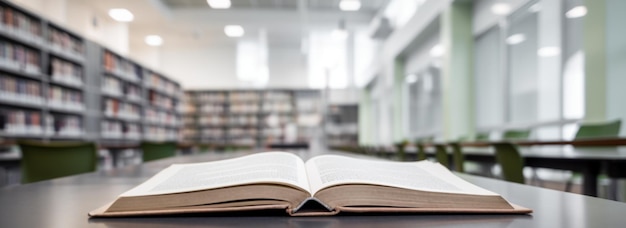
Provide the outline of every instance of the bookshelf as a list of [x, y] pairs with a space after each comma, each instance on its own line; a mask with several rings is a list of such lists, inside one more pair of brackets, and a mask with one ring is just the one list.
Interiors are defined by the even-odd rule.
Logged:
[[[297, 143], [308, 142], [311, 136], [306, 131], [300, 132], [299, 119], [300, 111], [298, 104], [300, 93], [308, 93], [314, 102], [310, 102], [311, 106], [317, 106], [308, 110], [308, 115], [315, 115], [319, 118], [320, 92], [315, 90], [268, 89], [270, 90], [195, 90], [185, 91], [183, 118], [183, 137], [186, 141], [205, 144], [217, 144], [240, 145], [259, 147], [263, 147], [269, 144], [284, 143]], [[290, 129], [298, 135], [286, 133]], [[313, 127], [318, 127], [317, 123]]]
[[23, 138], [45, 140], [88, 140], [102, 142], [119, 142], [147, 140], [151, 141], [174, 140], [179, 139], [181, 112], [181, 89], [178, 83], [98, 44], [83, 38], [75, 33], [27, 11], [9, 2], [0, 1], [0, 139]]
[[355, 104], [351, 105], [345, 104], [343, 105], [333, 105], [329, 106], [328, 114], [328, 118], [325, 125], [325, 130], [328, 136], [328, 144], [331, 146], [356, 145], [358, 144], [358, 105]]

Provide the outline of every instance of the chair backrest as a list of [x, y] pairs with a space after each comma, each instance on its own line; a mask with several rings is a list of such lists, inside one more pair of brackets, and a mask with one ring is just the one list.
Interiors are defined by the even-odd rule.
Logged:
[[95, 143], [73, 142], [52, 142], [48, 143], [29, 141], [18, 141], [22, 156], [20, 167], [22, 176], [22, 183], [28, 183], [62, 177], [72, 175], [95, 171], [97, 160], [97, 148]]
[[450, 165], [448, 155], [446, 148], [446, 145], [440, 144], [436, 144], [435, 146], [436, 152], [435, 156], [436, 156], [437, 161], [442, 165], [448, 168], [450, 167]]
[[176, 152], [177, 148], [177, 142], [142, 142], [141, 145], [143, 161], [144, 162], [170, 157], [174, 156]]
[[505, 131], [502, 138], [506, 140], [525, 140], [529, 138], [531, 130], [508, 130], [506, 131]]
[[575, 136], [575, 139], [593, 138], [610, 137], [615, 137], [619, 135], [621, 124], [621, 120], [617, 120], [611, 122], [595, 124], [581, 124]]
[[504, 179], [508, 181], [513, 182], [524, 184], [525, 180], [523, 174], [523, 166], [524, 168], [523, 160], [517, 148], [513, 144], [504, 142], [506, 143], [494, 143], [495, 150], [495, 154], [496, 162], [501, 166]]
[[452, 150], [453, 163], [455, 171], [460, 172], [464, 172], [464, 155], [463, 155], [460, 143], [456, 142], [454, 143], [450, 143]]
[[490, 134], [486, 132], [481, 132], [483, 133], [477, 133], [475, 137], [475, 140], [478, 141], [489, 141], [490, 138]]

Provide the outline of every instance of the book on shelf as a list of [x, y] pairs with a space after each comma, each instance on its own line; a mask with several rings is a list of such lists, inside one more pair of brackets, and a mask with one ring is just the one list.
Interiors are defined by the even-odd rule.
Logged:
[[428, 161], [412, 162], [399, 162], [361, 159], [335, 155], [323, 155], [314, 157], [305, 162], [297, 156], [286, 152], [265, 152], [237, 158], [212, 162], [171, 165], [145, 182], [122, 194], [111, 203], [89, 213], [92, 217], [111, 217], [197, 213], [279, 210], [293, 216], [304, 216], [333, 215], [341, 212], [406, 213], [532, 213], [531, 209], [524, 208], [510, 203], [501, 196], [472, 184], [456, 176], [442, 165]]

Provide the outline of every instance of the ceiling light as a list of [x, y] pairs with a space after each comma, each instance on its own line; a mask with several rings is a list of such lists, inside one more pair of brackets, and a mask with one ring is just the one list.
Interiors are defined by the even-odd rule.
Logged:
[[438, 44], [433, 47], [432, 47], [430, 51], [430, 55], [433, 57], [439, 57], [443, 56], [445, 52], [445, 48], [440, 44]]
[[161, 46], [163, 44], [163, 40], [160, 36], [156, 35], [149, 35], [145, 37], [145, 43], [151, 46]]
[[506, 43], [510, 45], [515, 45], [524, 42], [526, 39], [525, 35], [521, 33], [520, 33], [509, 36], [506, 40]]
[[227, 9], [231, 7], [231, 1], [229, 0], [207, 0], [207, 2], [211, 8], [218, 9]]
[[577, 6], [573, 8], [566, 12], [565, 16], [568, 18], [577, 18], [585, 16], [587, 13], [587, 8], [584, 6]]
[[409, 74], [411, 75], [406, 76], [405, 80], [408, 84], [412, 84], [416, 82], [417, 82], [418, 78], [417, 79], [417, 75], [413, 74]]
[[532, 5], [528, 8], [528, 11], [532, 13], [536, 13], [541, 11], [541, 7], [540, 3], [536, 3]]
[[559, 47], [542, 47], [537, 51], [537, 55], [541, 57], [551, 57], [560, 55], [561, 51]]
[[357, 11], [360, 9], [361, 5], [361, 4], [360, 0], [341, 0], [339, 4], [339, 8], [343, 11]]
[[496, 15], [508, 15], [511, 11], [511, 7], [509, 4], [505, 3], [497, 3], [493, 5], [492, 4], [491, 11]]
[[239, 25], [226, 25], [224, 29], [225, 34], [229, 37], [240, 37], [244, 35], [244, 29]]
[[109, 16], [115, 20], [117, 21], [124, 22], [128, 22], [133, 21], [134, 17], [134, 16], [129, 10], [122, 8], [117, 8], [115, 9], [110, 9], [108, 12]]

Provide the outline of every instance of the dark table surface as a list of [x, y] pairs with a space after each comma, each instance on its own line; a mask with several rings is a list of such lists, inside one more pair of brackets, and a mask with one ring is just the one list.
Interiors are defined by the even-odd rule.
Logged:
[[[248, 154], [252, 152], [231, 152], [229, 153], [209, 153], [200, 155], [175, 157], [138, 165], [41, 182], [8, 188], [0, 189], [0, 227], [148, 227], [152, 228], [165, 227], [212, 227], [233, 226], [256, 227], [406, 227], [428, 226], [439, 227], [572, 227], [623, 227], [626, 222], [626, 204], [597, 198], [545, 189], [536, 187], [505, 182], [497, 180], [461, 174], [459, 176], [477, 185], [500, 194], [510, 201], [535, 210], [531, 215], [471, 215], [455, 214], [373, 215], [345, 215], [326, 217], [251, 216], [236, 217], [228, 216], [195, 215], [175, 217], [158, 217], [90, 219], [86, 213], [113, 200], [120, 194], [146, 180], [159, 171], [173, 163], [198, 162], [223, 159]], [[317, 154], [305, 151], [296, 153], [305, 159]]]

